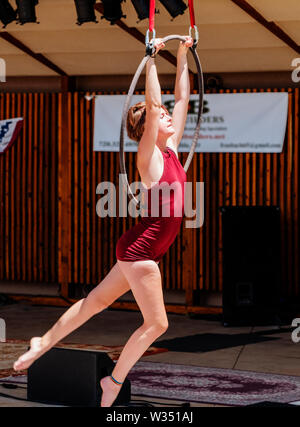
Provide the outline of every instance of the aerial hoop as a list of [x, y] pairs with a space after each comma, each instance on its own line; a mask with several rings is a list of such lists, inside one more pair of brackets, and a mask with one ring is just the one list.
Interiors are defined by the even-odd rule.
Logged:
[[[131, 83], [123, 108], [120, 135], [120, 148], [119, 152], [120, 158], [120, 171], [122, 175], [123, 183], [128, 190], [129, 197], [134, 200], [138, 206], [140, 202], [136, 199], [131, 190], [128, 181], [125, 163], [124, 144], [124, 138], [128, 111], [130, 107], [131, 101], [133, 95], [139, 78], [146, 64], [151, 57], [148, 53], [143, 59], [140, 64]], [[184, 166], [185, 173], [187, 172], [193, 157], [197, 142], [198, 142], [201, 124], [201, 120], [203, 111], [203, 105], [204, 87], [202, 67], [197, 53], [195, 43], [194, 46], [190, 48], [196, 65], [199, 96], [199, 105], [197, 122], [189, 154]], [[179, 40], [184, 42], [186, 41], [185, 37], [178, 35], [169, 35], [161, 40], [165, 43], [172, 40]]]

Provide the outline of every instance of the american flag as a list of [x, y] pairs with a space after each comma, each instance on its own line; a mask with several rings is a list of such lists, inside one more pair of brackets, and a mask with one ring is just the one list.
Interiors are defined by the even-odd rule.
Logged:
[[0, 121], [0, 154], [4, 153], [13, 144], [17, 137], [23, 125], [23, 118], [12, 118], [14, 119], [9, 119]]

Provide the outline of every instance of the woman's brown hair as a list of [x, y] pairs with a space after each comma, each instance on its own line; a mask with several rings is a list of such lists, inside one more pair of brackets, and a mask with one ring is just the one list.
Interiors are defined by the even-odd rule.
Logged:
[[143, 101], [136, 104], [131, 107], [130, 108], [128, 112], [126, 126], [127, 124], [127, 133], [129, 138], [137, 142], [139, 142], [141, 139], [144, 131], [144, 127], [146, 115], [146, 102]]
[[[146, 117], [146, 102], [144, 101], [136, 104], [131, 107], [128, 112], [126, 125], [127, 129], [127, 133], [129, 138], [137, 142], [140, 141], [144, 132], [144, 128]], [[160, 106], [168, 113], [168, 111], [164, 105]]]

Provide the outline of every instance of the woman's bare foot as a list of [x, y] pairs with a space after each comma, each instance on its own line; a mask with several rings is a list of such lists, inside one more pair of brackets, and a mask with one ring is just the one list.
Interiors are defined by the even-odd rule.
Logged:
[[100, 382], [101, 387], [103, 392], [102, 393], [101, 403], [100, 406], [103, 407], [111, 407], [117, 396], [121, 388], [121, 385], [118, 385], [114, 383], [110, 376], [105, 376], [107, 377], [102, 378]]
[[15, 371], [23, 370], [28, 368], [31, 364], [45, 352], [45, 350], [42, 346], [42, 342], [41, 344], [42, 338], [40, 337], [33, 337], [30, 341], [30, 348], [27, 352], [20, 356], [18, 360], [14, 363], [13, 367]]

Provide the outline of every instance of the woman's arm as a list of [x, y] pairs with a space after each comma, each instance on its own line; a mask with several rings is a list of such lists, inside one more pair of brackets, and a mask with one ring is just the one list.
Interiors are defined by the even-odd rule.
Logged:
[[[138, 160], [139, 164], [148, 164], [153, 153], [158, 134], [161, 106], [161, 88], [159, 82], [154, 58], [150, 58], [146, 65], [146, 88], [145, 92], [146, 110], [146, 117], [143, 135], [138, 146]], [[159, 39], [155, 40], [156, 54], [165, 44]]]
[[186, 36], [186, 42], [180, 42], [177, 54], [177, 68], [175, 88], [175, 104], [172, 117], [172, 123], [176, 133], [172, 137], [172, 141], [176, 149], [180, 143], [184, 130], [187, 114], [190, 95], [190, 85], [188, 65], [187, 58], [187, 54], [189, 47], [193, 46], [193, 42], [192, 37]]

